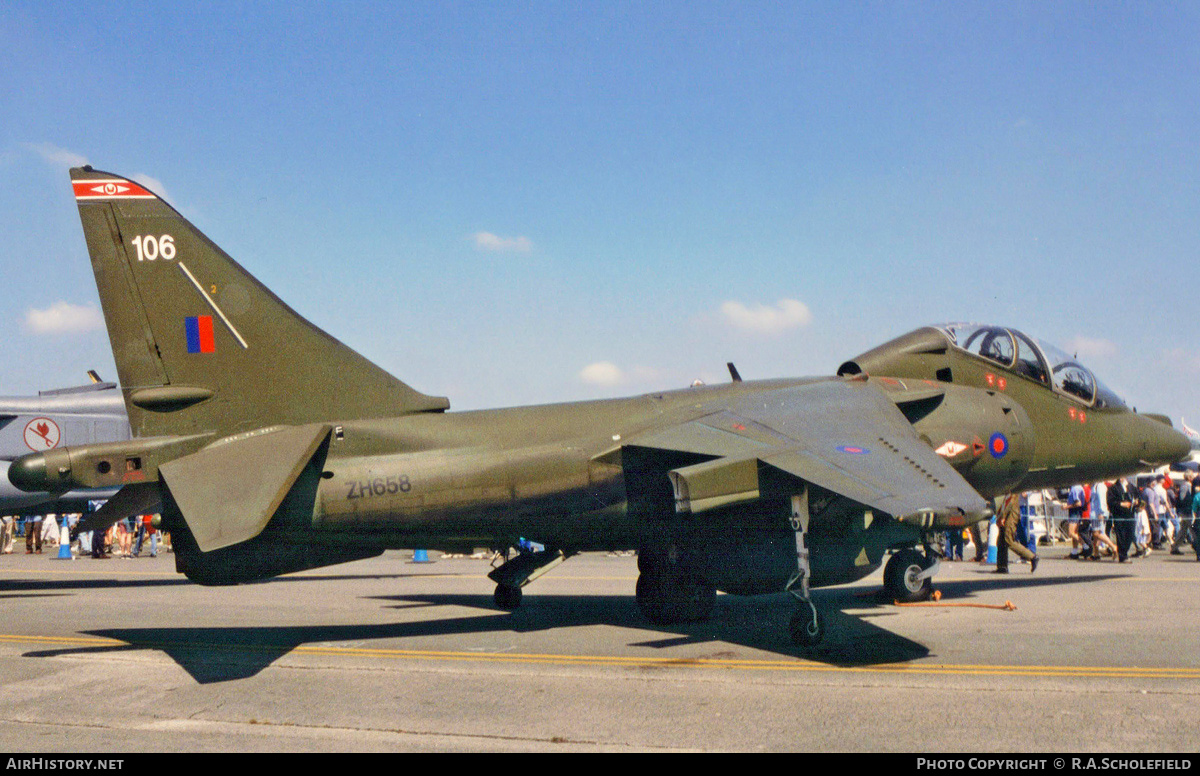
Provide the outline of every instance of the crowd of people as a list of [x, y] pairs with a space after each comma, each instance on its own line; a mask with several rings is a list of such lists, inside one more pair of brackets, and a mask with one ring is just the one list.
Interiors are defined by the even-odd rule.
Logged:
[[167, 552], [171, 551], [170, 535], [160, 531], [153, 525], [153, 516], [148, 515], [120, 520], [105, 531], [88, 531], [76, 533], [74, 529], [82, 515], [77, 513], [64, 515], [0, 516], [0, 554], [11, 554], [18, 539], [23, 536], [27, 554], [42, 554], [44, 546], [59, 547], [61, 528], [65, 524], [69, 531], [74, 555], [90, 555], [93, 559], [122, 558], [138, 558], [147, 548], [150, 557], [157, 557], [160, 540]]
[[1184, 554], [1184, 545], [1190, 545], [1200, 561], [1200, 537], [1195, 529], [1195, 518], [1200, 512], [1200, 476], [1194, 473], [1172, 476], [1167, 473], [1132, 481], [1124, 477], [1112, 482], [1072, 486], [1068, 498], [1068, 533], [1072, 543], [1071, 557], [1098, 559], [1104, 555], [1122, 563], [1157, 550], [1168, 550], [1175, 555]]
[[[1140, 477], [1133, 481], [1128, 478], [1072, 486], [1062, 497], [1068, 511], [1063, 531], [1072, 544], [1069, 558], [1084, 560], [1112, 559], [1123, 563], [1159, 550], [1181, 556], [1187, 544], [1200, 562], [1200, 473], [1168, 473]], [[997, 500], [998, 554], [996, 571], [1007, 572], [1007, 551], [1012, 550], [1037, 569], [1037, 558], [1028, 531], [1028, 496], [1015, 494]], [[960, 532], [951, 531], [945, 554], [950, 559], [962, 559], [964, 543]], [[975, 561], [984, 562], [987, 545], [978, 525], [969, 528], [975, 548]]]

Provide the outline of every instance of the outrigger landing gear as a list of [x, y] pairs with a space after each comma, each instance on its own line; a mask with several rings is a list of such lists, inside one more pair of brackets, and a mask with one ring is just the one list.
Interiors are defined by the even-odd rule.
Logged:
[[505, 584], [497, 584], [494, 594], [494, 602], [498, 608], [507, 611], [512, 611], [520, 607], [523, 595], [521, 588], [518, 586], [513, 586]]
[[802, 494], [792, 497], [791, 502], [792, 509], [790, 523], [795, 535], [797, 568], [785, 588], [802, 606], [792, 617], [790, 625], [790, 634], [794, 644], [806, 648], [815, 646], [823, 640], [825, 633], [823, 617], [811, 599], [809, 589], [809, 582], [811, 575], [810, 559], [805, 540], [810, 518], [807, 488]]
[[885, 566], [884, 575], [885, 591], [890, 599], [900, 603], [911, 603], [928, 599], [932, 592], [932, 578], [940, 568], [939, 556], [927, 542], [925, 554], [911, 548], [903, 549], [893, 554]]
[[539, 551], [521, 550], [517, 556], [507, 561], [489, 573], [488, 577], [497, 583], [493, 598], [497, 607], [506, 611], [516, 610], [522, 604], [522, 587], [564, 561], [569, 555], [561, 550], [547, 548]]

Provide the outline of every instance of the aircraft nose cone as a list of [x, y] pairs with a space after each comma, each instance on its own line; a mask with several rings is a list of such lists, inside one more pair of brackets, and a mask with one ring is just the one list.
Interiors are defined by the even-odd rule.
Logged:
[[1190, 440], [1183, 434], [1170, 427], [1160, 423], [1153, 422], [1151, 427], [1156, 431], [1146, 444], [1146, 454], [1145, 461], [1159, 465], [1174, 463], [1183, 460], [1190, 454], [1192, 448]]
[[1169, 444], [1167, 452], [1170, 463], [1180, 462], [1189, 456], [1192, 450], [1192, 444], [1190, 439], [1183, 434], [1172, 430], [1172, 434], [1174, 438]]
[[46, 475], [47, 469], [45, 456], [41, 454], [33, 454], [18, 458], [10, 464], [8, 472], [9, 481], [16, 487], [27, 492], [37, 492], [49, 490], [48, 479]]

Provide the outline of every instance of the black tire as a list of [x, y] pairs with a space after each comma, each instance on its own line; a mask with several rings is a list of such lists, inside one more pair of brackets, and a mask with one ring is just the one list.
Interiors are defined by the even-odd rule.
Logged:
[[637, 604], [645, 617], [655, 624], [667, 625], [685, 622], [699, 622], [709, 620], [715, 605], [716, 589], [705, 583], [676, 574], [650, 568], [639, 575], [635, 590]]
[[689, 580], [684, 584], [683, 597], [681, 609], [681, 622], [704, 622], [710, 620], [715, 606], [717, 591], [713, 586], [696, 580]]
[[810, 603], [796, 611], [790, 622], [790, 633], [792, 641], [796, 646], [807, 648], [815, 647], [823, 640], [825, 633], [825, 626], [823, 617], [818, 609]]
[[635, 586], [635, 598], [641, 613], [651, 622], [657, 624], [670, 624], [663, 598], [661, 582], [653, 571], [646, 569], [640, 573]]
[[904, 549], [892, 555], [885, 568], [884, 575], [885, 590], [892, 600], [902, 603], [910, 603], [928, 599], [932, 592], [932, 580], [928, 578], [918, 580], [917, 576], [931, 565], [927, 558], [915, 549]]
[[521, 605], [523, 594], [521, 588], [502, 584], [497, 584], [494, 594], [494, 601], [497, 607], [506, 611], [512, 611], [518, 609]]

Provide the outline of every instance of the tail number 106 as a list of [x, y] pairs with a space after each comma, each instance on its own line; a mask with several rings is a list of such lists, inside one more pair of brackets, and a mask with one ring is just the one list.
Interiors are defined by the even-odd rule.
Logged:
[[158, 259], [171, 260], [176, 257], [176, 247], [172, 235], [164, 235], [157, 237], [150, 235], [139, 235], [131, 241], [137, 252], [137, 261], [154, 261]]

